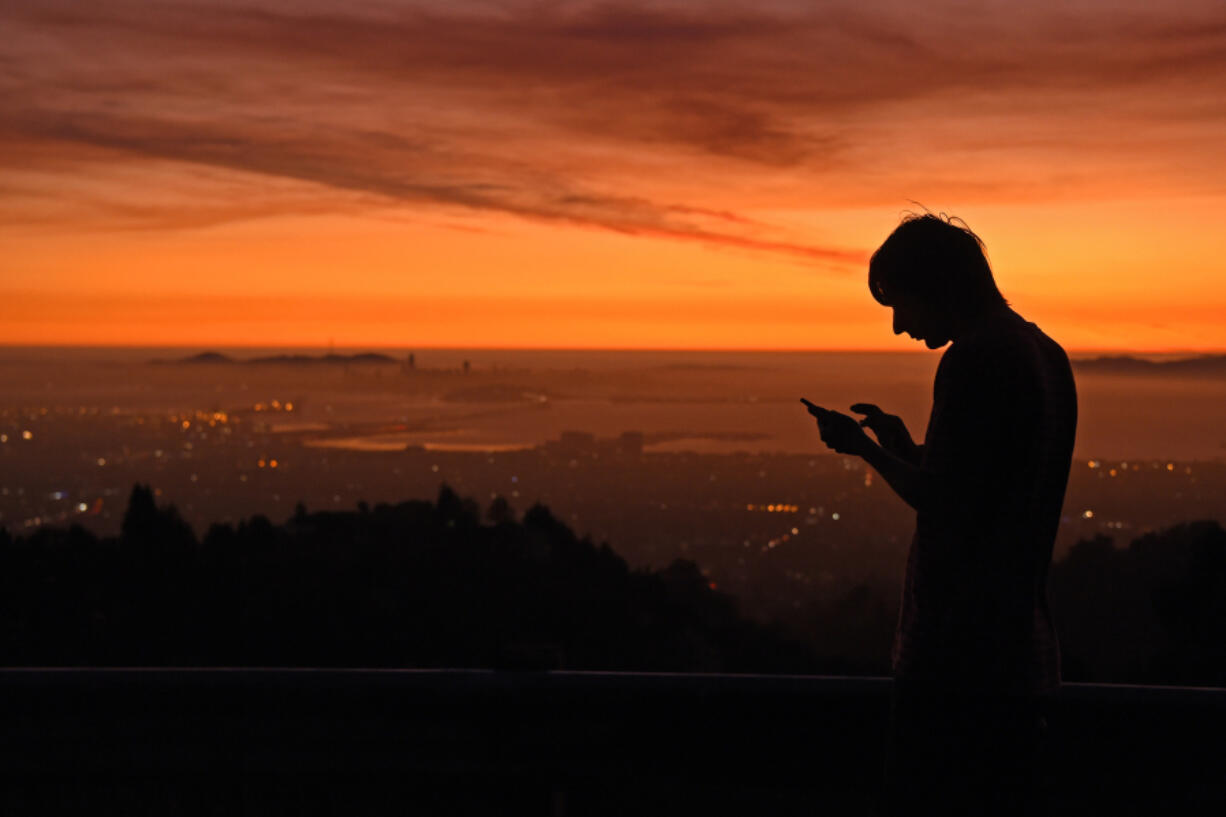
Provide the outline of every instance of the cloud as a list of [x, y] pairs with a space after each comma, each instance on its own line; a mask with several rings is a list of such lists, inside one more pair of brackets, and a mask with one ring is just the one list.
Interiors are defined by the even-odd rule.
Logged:
[[[724, 223], [747, 224], [747, 219], [685, 206], [669, 207], [636, 197], [581, 192], [558, 179], [537, 179], [535, 184], [491, 183], [460, 173], [458, 168], [435, 163], [430, 149], [384, 136], [381, 149], [366, 150], [360, 161], [347, 145], [325, 134], [312, 139], [247, 131], [241, 137], [229, 129], [129, 117], [59, 114], [48, 117], [25, 113], [21, 126], [0, 134], [32, 140], [114, 150], [122, 154], [219, 167], [251, 174], [290, 179], [353, 193], [373, 194], [387, 201], [446, 206], [511, 214], [531, 219], [604, 228], [627, 234], [652, 236], [789, 255], [810, 260], [846, 264], [864, 262], [863, 251], [790, 242], [733, 233], [720, 229]], [[172, 217], [187, 227], [195, 217], [212, 224], [222, 214], [217, 208], [196, 209], [186, 216]], [[148, 205], [112, 203], [111, 214], [157, 214]], [[240, 202], [233, 211], [236, 218], [251, 215], [250, 207]], [[720, 223], [715, 228], [703, 226], [703, 222]]]
[[[971, 196], [1022, 197], [1100, 195], [1123, 186], [1194, 189], [1223, 183], [1218, 148], [1226, 123], [1217, 102], [1226, 90], [1226, 13], [1221, 6], [1096, 12], [1057, 3], [971, 7], [928, 3], [920, 14], [909, 4], [798, 4], [690, 6], [639, 3], [503, 4], [460, 12], [438, 3], [173, 3], [126, 0], [101, 5], [49, 2], [0, 7], [10, 33], [0, 48], [7, 116], [0, 130], [0, 162], [70, 175], [124, 162], [170, 162], [225, 170], [258, 189], [264, 178], [334, 190], [338, 209], [364, 198], [424, 207], [456, 208], [774, 253], [836, 265], [862, 262], [858, 248], [817, 246], [751, 215], [752, 211]], [[112, 214], [149, 215], [119, 193]], [[227, 191], [203, 210], [223, 218]], [[249, 217], [261, 208], [235, 202], [234, 217]], [[274, 212], [282, 197], [263, 198]]]

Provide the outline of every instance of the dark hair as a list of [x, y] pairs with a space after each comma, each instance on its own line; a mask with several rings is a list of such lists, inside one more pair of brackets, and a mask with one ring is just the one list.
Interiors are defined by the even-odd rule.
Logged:
[[883, 305], [893, 305], [897, 293], [904, 293], [934, 305], [944, 305], [961, 314], [973, 313], [987, 307], [1007, 303], [997, 288], [982, 241], [961, 219], [926, 212], [922, 214], [908, 214], [871, 257], [869, 267], [869, 287], [875, 299]]

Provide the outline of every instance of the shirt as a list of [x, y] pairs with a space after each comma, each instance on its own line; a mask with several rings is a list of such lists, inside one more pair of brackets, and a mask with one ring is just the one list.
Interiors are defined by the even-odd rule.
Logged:
[[1075, 384], [1065, 351], [1033, 324], [1010, 311], [957, 339], [942, 356], [935, 379], [933, 404], [920, 465], [936, 483], [935, 500], [917, 510], [916, 528], [909, 554], [893, 654], [895, 678], [951, 688], [999, 692], [1038, 693], [1060, 684], [1059, 650], [1048, 601], [1047, 577], [1071, 464], [1077, 414]]

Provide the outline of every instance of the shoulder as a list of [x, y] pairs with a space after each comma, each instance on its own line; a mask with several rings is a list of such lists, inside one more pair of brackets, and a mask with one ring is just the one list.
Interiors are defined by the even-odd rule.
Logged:
[[941, 363], [952, 373], [971, 373], [984, 374], [1003, 369], [1024, 368], [1026, 363], [1034, 357], [1035, 346], [1023, 334], [1012, 331], [999, 331], [991, 330], [977, 332], [955, 341], [945, 353]]
[[1052, 348], [1064, 352], [1033, 324], [1016, 316], [1015, 320], [995, 322], [959, 339], [950, 347], [942, 361], [946, 382], [951, 390], [972, 389], [980, 393], [979, 399], [999, 402], [1024, 401], [1037, 392], [1037, 387], [1052, 376], [1053, 366]]
[[952, 344], [948, 353], [961, 366], [972, 368], [1007, 369], [1028, 369], [1041, 368], [1055, 356], [1067, 361], [1064, 351], [1034, 324], [1026, 321], [1015, 313], [1005, 320], [995, 321], [976, 330]]

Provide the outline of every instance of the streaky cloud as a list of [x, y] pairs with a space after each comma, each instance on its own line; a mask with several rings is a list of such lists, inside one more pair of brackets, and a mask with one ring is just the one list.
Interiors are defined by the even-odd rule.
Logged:
[[[1219, 100], [1226, 91], [1226, 5], [1148, 7], [1132, 3], [1120, 15], [1042, 0], [1017, 8], [993, 5], [989, 15], [952, 3], [927, 3], [923, 15], [901, 2], [807, 4], [727, 2], [706, 8], [624, 1], [570, 4], [509, 3], [473, 8], [437, 3], [113, 2], [102, 5], [47, 1], [0, 6], [10, 36], [0, 45], [0, 92], [7, 102], [0, 165], [41, 167], [70, 179], [124, 156], [226, 169], [250, 179], [291, 180], [344, 194], [336, 207], [352, 207], [355, 194], [422, 207], [451, 207], [785, 255], [832, 264], [861, 263], [865, 254], [854, 248], [814, 246], [747, 213], [753, 209], [899, 203], [919, 194], [995, 199], [1108, 195], [1117, 188], [1199, 190], [1221, 178], [1220, 142], [1226, 130]], [[133, 221], [149, 216], [149, 206], [128, 206]]]
[[[169, 123], [161, 120], [94, 115], [55, 114], [42, 117], [26, 114], [20, 128], [0, 129], [0, 144], [23, 139], [114, 150], [123, 154], [210, 166], [257, 175], [282, 177], [350, 192], [372, 194], [392, 202], [439, 205], [505, 213], [525, 218], [607, 229], [622, 233], [701, 242], [712, 245], [775, 253], [835, 264], [863, 263], [867, 256], [860, 250], [772, 240], [705, 228], [688, 216], [711, 216], [707, 219], [749, 225], [748, 219], [681, 205], [659, 205], [643, 198], [577, 191], [557, 179], [546, 185], [515, 185], [462, 176], [455, 167], [441, 171], [425, 148], [417, 159], [404, 141], [385, 135], [396, 150], [388, 156], [368, 151], [365, 163], [353, 162], [345, 146], [332, 143], [326, 137], [307, 139], [267, 133], [231, 132], [215, 124], [209, 127]], [[181, 226], [203, 226], [223, 221], [221, 211], [198, 208], [171, 220]], [[157, 216], [157, 209], [135, 204], [110, 204], [112, 215]], [[251, 212], [240, 206], [235, 217]]]

